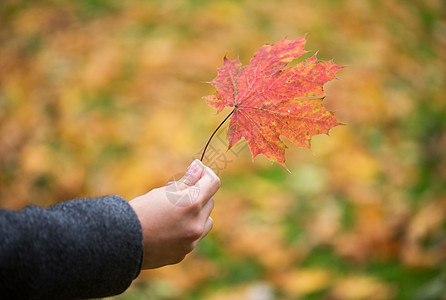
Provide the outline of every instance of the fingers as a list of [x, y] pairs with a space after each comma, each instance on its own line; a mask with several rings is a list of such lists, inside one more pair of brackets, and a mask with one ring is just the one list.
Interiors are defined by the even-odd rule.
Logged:
[[214, 223], [214, 220], [209, 216], [206, 221], [204, 225], [204, 228], [202, 233], [200, 237], [194, 241], [191, 245], [191, 248], [194, 249], [201, 240], [210, 232], [213, 227]]
[[200, 201], [203, 205], [216, 193], [219, 188], [221, 184], [219, 177], [209, 168], [205, 166], [203, 171], [202, 176], [194, 186], [200, 189], [200, 193], [198, 201]]
[[197, 159], [195, 159], [188, 168], [184, 176], [179, 180], [177, 182], [172, 183], [176, 185], [176, 189], [179, 191], [187, 189], [187, 188], [195, 185], [199, 180], [202, 176], [205, 167], [202, 162]]
[[214, 221], [210, 215], [210, 214], [214, 207], [214, 198], [211, 198], [203, 207], [200, 214], [203, 217], [204, 221], [205, 219], [202, 233], [199, 238], [195, 241], [194, 246], [195, 247], [198, 242], [208, 234], [213, 227], [214, 223]]
[[203, 218], [203, 220], [206, 220], [210, 215], [214, 207], [215, 203], [215, 201], [213, 197], [211, 197], [202, 207], [200, 213], [200, 214]]
[[212, 217], [209, 216], [205, 224], [203, 233], [200, 239], [200, 240], [206, 236], [210, 231], [213, 228], [214, 222], [212, 218]]
[[170, 192], [178, 192], [182, 195], [179, 197], [188, 201], [183, 201], [181, 202], [191, 204], [196, 203], [200, 203], [202, 206], [206, 204], [212, 196], [216, 193], [220, 186], [220, 179], [211, 169], [198, 160], [194, 160], [183, 177], [179, 180], [166, 185]]

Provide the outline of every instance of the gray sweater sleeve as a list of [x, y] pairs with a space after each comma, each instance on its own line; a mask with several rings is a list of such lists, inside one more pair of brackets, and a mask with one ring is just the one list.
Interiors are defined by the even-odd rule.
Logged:
[[143, 253], [142, 230], [137, 216], [126, 200], [118, 196], [108, 196], [106, 197], [75, 200], [61, 203], [45, 209], [33, 206], [24, 209], [20, 211], [0, 210], [0, 299], [79, 299], [104, 297], [122, 293], [140, 273]]

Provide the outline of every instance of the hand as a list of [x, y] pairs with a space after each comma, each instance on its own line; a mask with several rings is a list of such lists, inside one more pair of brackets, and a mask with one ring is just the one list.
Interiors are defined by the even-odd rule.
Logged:
[[202, 164], [199, 160], [195, 160], [189, 167], [185, 175], [178, 181], [169, 183], [167, 186], [155, 189], [144, 195], [131, 200], [130, 204], [136, 213], [142, 226], [144, 249], [143, 269], [157, 268], [166, 265], [178, 263], [183, 260], [186, 255], [194, 249], [197, 244], [213, 227], [213, 221], [210, 214], [214, 206], [214, 201], [212, 197], [220, 187], [220, 180], [211, 169]]

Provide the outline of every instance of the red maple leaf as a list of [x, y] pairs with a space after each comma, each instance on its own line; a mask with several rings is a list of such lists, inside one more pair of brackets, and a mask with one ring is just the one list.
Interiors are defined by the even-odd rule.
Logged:
[[228, 60], [225, 56], [223, 66], [218, 69], [218, 76], [209, 83], [217, 88], [216, 95], [206, 96], [205, 100], [220, 112], [225, 106], [234, 108], [230, 115], [230, 122], [227, 134], [229, 142], [228, 150], [238, 142], [242, 137], [247, 141], [252, 153], [253, 157], [261, 154], [285, 167], [285, 144], [280, 140], [281, 135], [301, 147], [310, 148], [311, 136], [328, 132], [331, 128], [341, 124], [335, 118], [332, 112], [328, 111], [322, 104], [324, 97], [323, 85], [334, 78], [336, 72], [343, 68], [330, 61], [318, 61], [315, 55], [294, 65], [287, 66], [294, 60], [308, 52], [304, 50], [305, 42], [305, 35], [294, 40], [282, 40], [273, 45], [263, 45], [251, 60], [249, 64], [243, 67], [238, 59]]

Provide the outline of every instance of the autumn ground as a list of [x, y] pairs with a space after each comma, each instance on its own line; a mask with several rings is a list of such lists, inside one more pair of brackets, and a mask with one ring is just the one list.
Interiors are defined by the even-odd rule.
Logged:
[[164, 184], [187, 167], [227, 112], [218, 115], [200, 98], [215, 91], [205, 82], [214, 78], [224, 56], [237, 57], [245, 64], [261, 45], [307, 34], [307, 50], [319, 51], [318, 57], [348, 67], [337, 73], [340, 79], [327, 83], [325, 104], [346, 125], [334, 128], [329, 135], [312, 138], [312, 153], [288, 143], [287, 164], [292, 174], [260, 157], [253, 161], [244, 143], [226, 153], [225, 131], [218, 134], [205, 161], [221, 176], [223, 184], [216, 198], [214, 230], [182, 264], [146, 272], [128, 291], [115, 299], [253, 299], [418, 299], [442, 299], [446, 297], [446, 100], [446, 5], [442, 0], [410, 1], [294, 1], [290, 0], [242, 1], [114, 1], [110, 0], [70, 1], [27, 1], [1, 0], [0, 5], [0, 207], [18, 209], [32, 203], [44, 206], [81, 196], [119, 194], [129, 199]]

